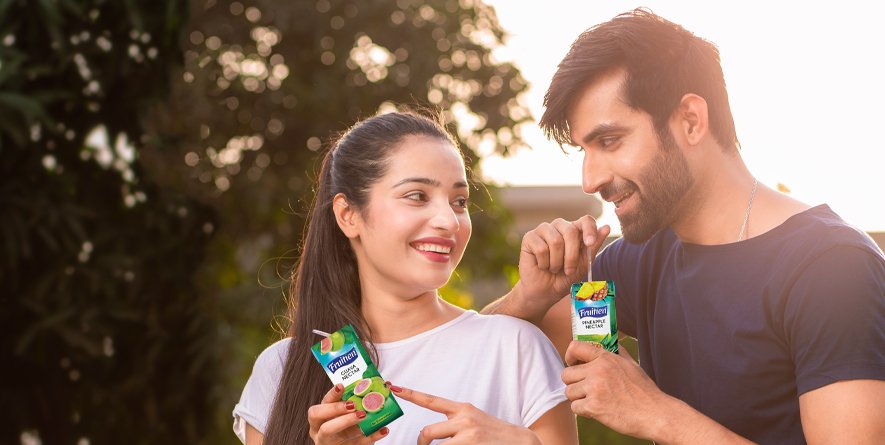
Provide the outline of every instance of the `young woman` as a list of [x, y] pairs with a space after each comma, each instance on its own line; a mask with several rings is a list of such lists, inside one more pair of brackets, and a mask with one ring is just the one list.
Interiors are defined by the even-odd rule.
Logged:
[[[451, 438], [453, 443], [577, 444], [575, 421], [564, 396], [559, 356], [545, 336], [530, 323], [504, 316], [485, 316], [450, 305], [440, 298], [437, 290], [447, 282], [461, 258], [472, 231], [467, 207], [469, 189], [462, 155], [450, 135], [435, 121], [413, 113], [388, 113], [358, 123], [342, 135], [325, 156], [297, 270], [292, 276], [289, 336], [267, 348], [256, 360], [253, 372], [234, 411], [234, 429], [245, 444], [370, 444], [411, 444]], [[335, 331], [351, 323], [367, 346], [382, 376], [392, 382], [391, 390], [399, 397], [404, 416], [366, 438], [355, 425], [366, 415], [341, 398], [343, 387], [333, 387], [309, 348], [320, 339], [311, 330]]]

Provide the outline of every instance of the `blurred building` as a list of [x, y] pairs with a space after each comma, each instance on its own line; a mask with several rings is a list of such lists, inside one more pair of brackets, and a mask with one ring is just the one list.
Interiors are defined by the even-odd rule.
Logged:
[[567, 220], [574, 220], [588, 214], [597, 218], [602, 214], [602, 203], [597, 197], [585, 194], [579, 186], [513, 186], [511, 187], [502, 187], [499, 192], [500, 203], [513, 213], [515, 221], [514, 227], [517, 235], [521, 238], [523, 234], [537, 227], [540, 223], [558, 218], [563, 218]]

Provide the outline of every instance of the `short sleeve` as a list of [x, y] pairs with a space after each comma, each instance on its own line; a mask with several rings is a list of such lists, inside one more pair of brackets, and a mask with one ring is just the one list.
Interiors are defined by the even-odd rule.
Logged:
[[288, 338], [279, 341], [265, 349], [258, 357], [254, 365], [253, 370], [233, 411], [234, 422], [233, 427], [235, 434], [245, 443], [246, 422], [260, 432], [264, 434], [269, 416], [278, 388], [290, 341]]
[[563, 369], [561, 358], [548, 338], [535, 326], [524, 321], [519, 333], [518, 369], [522, 392], [522, 407], [521, 414], [523, 421], [523, 426], [529, 427], [548, 411], [567, 399], [565, 395], [565, 386], [561, 379], [561, 373]]
[[803, 270], [790, 291], [784, 314], [784, 330], [794, 362], [798, 395], [841, 380], [868, 379], [885, 380], [885, 259], [873, 252], [856, 247], [841, 246], [830, 249], [818, 257]]

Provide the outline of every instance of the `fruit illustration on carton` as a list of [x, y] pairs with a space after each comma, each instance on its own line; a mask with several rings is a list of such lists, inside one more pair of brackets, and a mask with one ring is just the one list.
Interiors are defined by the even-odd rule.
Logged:
[[340, 331], [336, 331], [329, 336], [324, 338], [320, 343], [320, 351], [322, 354], [326, 354], [337, 351], [341, 349], [345, 342], [344, 334]]
[[366, 417], [357, 424], [364, 435], [368, 436], [403, 415], [402, 411], [362, 344], [352, 326], [348, 325], [338, 331], [328, 334], [316, 331], [325, 337], [311, 348], [314, 356], [326, 372], [333, 384], [341, 384], [345, 387], [341, 399], [353, 402], [357, 410], [366, 412]]

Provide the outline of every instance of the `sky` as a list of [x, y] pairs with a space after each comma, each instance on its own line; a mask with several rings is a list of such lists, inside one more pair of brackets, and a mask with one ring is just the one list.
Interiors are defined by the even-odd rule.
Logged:
[[[885, 231], [885, 138], [885, 28], [880, 21], [885, 14], [885, 3], [853, 0], [834, 2], [804, 1], [769, 2], [649, 1], [643, 3], [612, 1], [546, 0], [542, 2], [521, 2], [510, 0], [485, 0], [496, 9], [500, 24], [510, 34], [504, 45], [493, 53], [498, 60], [513, 62], [531, 84], [524, 100], [537, 120], [543, 113], [542, 100], [556, 67], [576, 37], [585, 29], [641, 5], [716, 44], [720, 51], [729, 97], [745, 163], [761, 183], [775, 188], [779, 182], [789, 188], [792, 196], [811, 205], [826, 203], [850, 223], [866, 231]], [[532, 149], [520, 150], [510, 158], [488, 157], [481, 165], [487, 180], [500, 184], [523, 185], [580, 185], [580, 155], [566, 156], [533, 125], [527, 125], [522, 134]], [[616, 232], [620, 230], [611, 205], [606, 203], [600, 222], [611, 224]]]

